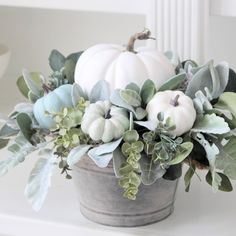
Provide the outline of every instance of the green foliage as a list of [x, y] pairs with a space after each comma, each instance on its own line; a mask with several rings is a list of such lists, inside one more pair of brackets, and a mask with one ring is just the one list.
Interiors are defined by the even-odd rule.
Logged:
[[137, 92], [133, 90], [127, 89], [123, 90], [121, 90], [120, 93], [121, 98], [128, 104], [131, 106], [136, 107], [142, 106], [141, 105], [141, 98]]
[[15, 135], [18, 134], [19, 130], [18, 130], [11, 128], [7, 123], [5, 124], [4, 124], [0, 130], [0, 138], [7, 138]]
[[30, 116], [28, 114], [24, 113], [19, 113], [16, 118], [18, 126], [19, 126], [21, 132], [26, 139], [26, 140], [32, 144], [35, 144], [31, 142], [33, 141], [31, 140], [33, 139], [31, 139], [35, 132], [36, 131], [32, 129], [32, 120]]
[[44, 79], [40, 73], [34, 72], [28, 72], [27, 70], [23, 70], [22, 72], [23, 76], [20, 76], [17, 80], [17, 85], [19, 90], [22, 94], [25, 97], [34, 103], [38, 98], [42, 97], [44, 93], [43, 88]]
[[54, 90], [56, 88], [64, 84], [73, 84], [74, 82], [74, 74], [75, 68], [77, 61], [82, 54], [82, 52], [73, 53], [66, 57], [59, 52], [60, 51], [53, 49], [49, 57], [49, 62], [50, 66], [53, 71], [53, 72], [49, 81], [49, 85], [50, 89]]
[[216, 66], [213, 65], [213, 61], [210, 61], [205, 65], [198, 68], [194, 68], [196, 72], [194, 73], [192, 78], [189, 83], [186, 90], [186, 94], [192, 98], [194, 98], [196, 92], [200, 90], [200, 91], [204, 92], [206, 87], [207, 89], [208, 87], [212, 99], [218, 98], [223, 92], [225, 89], [228, 82], [229, 70], [228, 64], [224, 62], [221, 63]]
[[184, 178], [185, 186], [185, 191], [188, 192], [189, 192], [191, 181], [192, 178], [194, 174], [196, 169], [195, 165], [192, 165], [191, 162], [189, 168], [185, 174]]
[[92, 89], [90, 94], [90, 98], [89, 99], [91, 103], [94, 103], [98, 101], [102, 101], [109, 100], [110, 94], [110, 90], [108, 82], [104, 80], [101, 80], [97, 82]]
[[143, 103], [145, 107], [147, 104], [152, 98], [155, 95], [156, 91], [156, 87], [153, 81], [151, 80], [146, 80], [143, 85], [140, 92], [140, 95], [142, 99], [142, 103]]
[[43, 204], [47, 194], [49, 188], [51, 184], [51, 179], [52, 173], [56, 164], [56, 161], [55, 156], [52, 155], [52, 151], [48, 149], [47, 148], [44, 152], [44, 158], [40, 158], [36, 163], [32, 171], [31, 172], [27, 185], [25, 189], [25, 194], [32, 206], [35, 211], [39, 211], [41, 208]]
[[236, 105], [235, 107], [236, 101], [236, 94], [232, 92], [226, 92], [220, 95], [218, 102], [213, 106], [216, 108], [224, 110], [228, 110], [232, 115], [232, 119], [227, 121], [235, 127], [236, 127]]
[[126, 132], [123, 136], [124, 143], [123, 143], [121, 148], [123, 156], [125, 157], [123, 163], [120, 163], [119, 175], [120, 177], [119, 184], [124, 190], [124, 197], [125, 197], [131, 200], [135, 200], [138, 193], [138, 189], [141, 183], [140, 174], [140, 168], [139, 161], [141, 158], [141, 154], [143, 150], [144, 146], [142, 141], [139, 141], [139, 136], [136, 130], [130, 130], [128, 131], [126, 131]]
[[0, 149], [2, 149], [8, 145], [9, 141], [9, 139], [0, 139]]
[[[218, 188], [220, 190], [225, 192], [229, 192], [233, 190], [232, 184], [231, 183], [227, 176], [223, 174], [218, 172], [219, 173], [216, 173], [218, 177], [220, 180], [220, 184]], [[209, 170], [206, 176], [206, 180], [208, 184], [212, 186], [213, 184], [212, 172], [210, 171]]]
[[223, 173], [231, 179], [236, 180], [236, 137], [234, 136], [233, 135], [228, 141], [225, 146], [221, 146], [219, 155], [217, 157], [216, 162], [216, 166], [218, 169], [223, 171]]
[[138, 85], [134, 83], [132, 83], [128, 84], [125, 88], [126, 89], [132, 90], [139, 94], [140, 93], [140, 89]]
[[96, 165], [102, 168], [107, 167], [107, 166], [111, 160], [113, 156], [113, 153], [119, 145], [121, 143], [122, 139], [123, 138], [121, 138], [117, 140], [109, 143], [105, 143], [93, 148], [88, 152], [88, 156], [94, 161]]
[[174, 90], [180, 87], [180, 85], [186, 81], [187, 79], [186, 73], [181, 73], [179, 74], [178, 74], [174, 76], [165, 82], [158, 90], [158, 91], [173, 90]]
[[22, 134], [20, 134], [15, 138], [14, 143], [9, 146], [8, 147], [9, 154], [6, 158], [1, 160], [0, 163], [0, 176], [2, 176], [6, 174], [9, 170], [10, 169], [16, 166], [24, 161], [26, 156], [30, 153], [36, 150], [37, 148], [32, 145], [26, 140]]
[[229, 132], [230, 130], [229, 126], [228, 125], [222, 117], [220, 117], [213, 113], [214, 114], [208, 114], [198, 117], [194, 124], [193, 128], [190, 130], [194, 132], [199, 132], [213, 134], [224, 134]]

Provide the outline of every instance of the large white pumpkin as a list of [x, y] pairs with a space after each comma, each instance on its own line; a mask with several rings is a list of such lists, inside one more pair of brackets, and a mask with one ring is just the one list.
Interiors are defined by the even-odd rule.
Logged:
[[[125, 88], [126, 85], [133, 82], [140, 86], [144, 83], [145, 80], [149, 79], [153, 80], [158, 88], [168, 79], [176, 73], [173, 66], [167, 58], [162, 53], [157, 50], [146, 47], [135, 49], [135, 51], [123, 46], [111, 44], [98, 44], [87, 49], [81, 56], [76, 64], [75, 73], [75, 82], [79, 84], [89, 94], [94, 85], [100, 80], [104, 79], [109, 82], [111, 90], [118, 88]], [[130, 42], [134, 44], [135, 38], [133, 37]], [[150, 37], [138, 38], [135, 39], [148, 39]]]
[[157, 121], [157, 117], [158, 113], [163, 112], [165, 121], [169, 116], [174, 123], [176, 127], [171, 133], [177, 136], [179, 136], [183, 134], [191, 129], [195, 121], [196, 117], [196, 111], [194, 107], [192, 99], [184, 94], [183, 92], [179, 91], [171, 91], [169, 90], [165, 91], [156, 93], [147, 105], [146, 110], [148, 114], [148, 120]]

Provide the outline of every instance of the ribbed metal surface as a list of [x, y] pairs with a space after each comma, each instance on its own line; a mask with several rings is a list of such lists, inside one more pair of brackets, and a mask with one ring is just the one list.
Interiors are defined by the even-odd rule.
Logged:
[[73, 179], [75, 182], [78, 189], [81, 213], [87, 218], [98, 223], [113, 226], [125, 226], [123, 227], [139, 226], [153, 223], [161, 220], [167, 217], [173, 212], [176, 188], [178, 181], [169, 181], [162, 179], [160, 179], [150, 186], [141, 185], [136, 201], [129, 200], [123, 197], [123, 190], [118, 184], [118, 179], [115, 177], [112, 165], [110, 165], [106, 168], [99, 168], [93, 163], [89, 157], [87, 157], [79, 162], [73, 171]]

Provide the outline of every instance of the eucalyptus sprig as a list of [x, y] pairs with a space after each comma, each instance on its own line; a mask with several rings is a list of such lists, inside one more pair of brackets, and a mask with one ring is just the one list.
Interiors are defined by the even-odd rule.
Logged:
[[138, 189], [141, 183], [140, 170], [139, 160], [141, 159], [141, 153], [143, 150], [144, 146], [143, 142], [139, 140], [139, 135], [137, 131], [135, 130], [128, 130], [130, 131], [126, 131], [123, 137], [124, 142], [122, 145], [121, 149], [123, 154], [126, 158], [126, 160], [121, 166], [119, 173], [121, 177], [119, 181], [120, 186], [124, 189], [124, 197], [125, 197], [131, 200], [135, 200], [138, 192]]

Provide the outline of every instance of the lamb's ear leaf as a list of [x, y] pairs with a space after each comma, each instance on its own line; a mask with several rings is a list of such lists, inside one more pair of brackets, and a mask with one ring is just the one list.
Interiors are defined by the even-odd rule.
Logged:
[[125, 89], [129, 89], [134, 91], [138, 93], [139, 94], [140, 93], [140, 89], [138, 85], [137, 84], [132, 82], [133, 83], [128, 84], [125, 88]]
[[156, 88], [155, 83], [151, 80], [146, 80], [143, 85], [140, 92], [140, 95], [142, 99], [142, 101], [144, 104], [145, 105], [150, 101], [155, 94], [156, 92]]
[[63, 78], [67, 79], [69, 84], [73, 84], [74, 82], [74, 74], [76, 63], [71, 59], [66, 59], [64, 66], [64, 68], [62, 72]]
[[82, 55], [83, 51], [79, 51], [79, 52], [72, 53], [67, 56], [66, 59], [67, 60], [71, 60], [69, 59], [74, 60], [72, 61], [76, 64], [81, 55]]
[[109, 100], [110, 95], [110, 91], [109, 84], [108, 82], [104, 80], [99, 80], [94, 86], [91, 91], [89, 99], [91, 103], [94, 103], [98, 101], [102, 101]]
[[67, 158], [67, 162], [69, 166], [72, 166], [81, 160], [81, 159], [87, 152], [91, 147], [91, 145], [81, 145], [77, 147], [76, 147], [70, 151], [70, 152]]
[[45, 200], [49, 188], [51, 184], [51, 177], [54, 169], [56, 165], [56, 157], [52, 156], [48, 158], [41, 158], [36, 162], [35, 166], [31, 172], [27, 185], [25, 189], [25, 194], [32, 206], [35, 211], [39, 211], [41, 208]]
[[17, 134], [19, 131], [19, 130], [14, 129], [9, 126], [6, 124], [0, 129], [0, 138], [5, 138], [10, 137]]
[[140, 107], [141, 105], [141, 98], [140, 96], [136, 91], [128, 89], [123, 89], [125, 90], [120, 90], [120, 96], [125, 102], [131, 106], [136, 107]]
[[49, 59], [49, 64], [50, 66], [53, 71], [60, 71], [63, 67], [65, 63], [65, 59], [66, 59], [58, 50], [54, 49], [53, 49], [50, 54]]
[[111, 103], [119, 107], [120, 107], [124, 108], [134, 113], [135, 115], [135, 111], [134, 108], [122, 99], [120, 95], [120, 91], [122, 90], [119, 89], [117, 89], [113, 91], [110, 97], [110, 99]]
[[95, 163], [97, 165], [102, 168], [108, 167], [107, 166], [111, 160], [113, 156], [113, 152], [115, 151], [121, 142], [122, 140], [122, 138], [121, 138], [117, 140], [112, 142], [103, 144], [97, 147], [92, 148], [88, 153], [88, 155]]
[[183, 73], [176, 75], [171, 78], [164, 83], [158, 90], [158, 91], [173, 90], [179, 87], [181, 83], [182, 84], [186, 79], [187, 81], [187, 78], [186, 73]]

